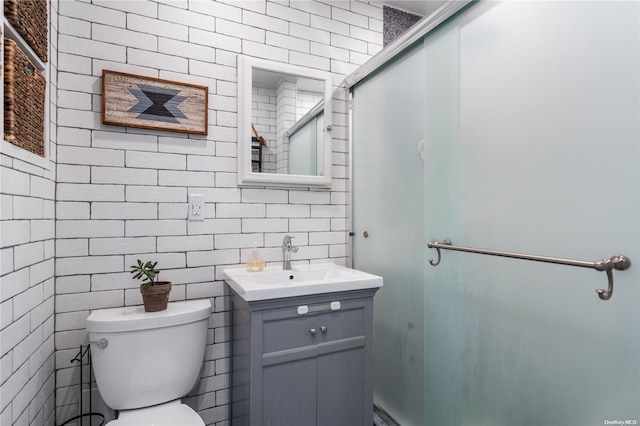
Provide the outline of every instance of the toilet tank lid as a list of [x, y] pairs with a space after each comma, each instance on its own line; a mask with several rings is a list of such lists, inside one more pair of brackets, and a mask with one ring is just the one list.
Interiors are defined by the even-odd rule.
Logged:
[[170, 302], [166, 310], [157, 312], [145, 312], [143, 306], [137, 306], [102, 309], [93, 311], [86, 320], [86, 329], [90, 332], [121, 332], [159, 328], [184, 324], [201, 320], [209, 317], [211, 313], [211, 302], [206, 299]]

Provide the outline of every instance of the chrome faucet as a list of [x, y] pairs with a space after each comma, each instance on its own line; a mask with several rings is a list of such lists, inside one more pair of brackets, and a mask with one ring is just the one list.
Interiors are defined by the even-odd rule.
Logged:
[[292, 245], [291, 239], [296, 237], [288, 235], [285, 235], [283, 241], [282, 247], [283, 259], [283, 270], [291, 270], [291, 252], [295, 253], [298, 252], [299, 248]]

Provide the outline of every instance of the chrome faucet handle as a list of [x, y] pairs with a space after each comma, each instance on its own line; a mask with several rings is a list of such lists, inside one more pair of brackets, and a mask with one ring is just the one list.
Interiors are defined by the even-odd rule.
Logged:
[[292, 243], [291, 239], [295, 238], [295, 236], [286, 235], [284, 238], [283, 243], [283, 248], [286, 248], [286, 250], [294, 253], [298, 252], [299, 248], [295, 246], [292, 245]]
[[299, 248], [292, 245], [291, 240], [295, 236], [285, 235], [283, 239], [282, 249], [283, 261], [283, 270], [291, 270], [291, 253], [296, 253]]

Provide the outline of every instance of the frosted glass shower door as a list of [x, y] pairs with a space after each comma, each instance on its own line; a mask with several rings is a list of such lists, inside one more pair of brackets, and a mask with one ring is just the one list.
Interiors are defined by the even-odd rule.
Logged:
[[[611, 301], [600, 301], [594, 290], [607, 287], [606, 274], [593, 270], [443, 250], [440, 266], [425, 265], [425, 425], [600, 425], [640, 421], [640, 2], [481, 2], [464, 11], [424, 40], [426, 68], [425, 237], [429, 240], [451, 239], [457, 245], [593, 261], [624, 253], [633, 263], [628, 271], [614, 272], [615, 288]], [[436, 258], [436, 251], [427, 249], [427, 256]]]
[[[423, 390], [423, 263], [424, 243], [422, 211], [423, 175], [423, 163], [417, 148], [424, 135], [423, 123], [424, 109], [424, 56], [419, 45], [356, 87], [353, 92], [353, 221], [355, 234], [353, 238], [353, 267], [384, 276], [384, 286], [376, 295], [374, 302], [374, 399], [376, 404], [385, 410], [404, 426], [420, 426], [424, 424]], [[366, 230], [368, 237], [362, 236]]]

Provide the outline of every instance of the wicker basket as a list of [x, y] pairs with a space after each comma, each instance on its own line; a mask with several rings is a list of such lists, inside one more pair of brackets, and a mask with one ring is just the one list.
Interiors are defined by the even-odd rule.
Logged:
[[43, 62], [47, 62], [48, 36], [47, 0], [4, 0], [4, 14], [6, 18], [13, 27], [37, 54]]
[[12, 39], [4, 39], [4, 66], [5, 70], [4, 89], [4, 140], [41, 156], [45, 156], [44, 133], [44, 121], [46, 81]]

